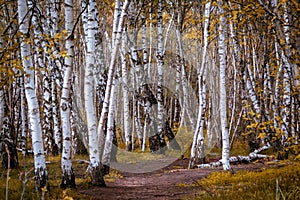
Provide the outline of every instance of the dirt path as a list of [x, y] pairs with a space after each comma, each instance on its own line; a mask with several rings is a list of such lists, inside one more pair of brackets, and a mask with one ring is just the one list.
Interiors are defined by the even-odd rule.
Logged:
[[[107, 183], [107, 187], [103, 188], [96, 187], [92, 187], [88, 189], [82, 189], [81, 192], [91, 197], [91, 199], [99, 200], [114, 199], [122, 199], [126, 200], [133, 199], [155, 199], [159, 200], [164, 199], [184, 199], [185, 195], [191, 197], [197, 193], [202, 188], [196, 187], [183, 187], [178, 184], [193, 184], [198, 180], [205, 177], [212, 172], [222, 170], [222, 168], [206, 169], [196, 169], [190, 170], [184, 169], [187, 165], [188, 160], [178, 160], [171, 165], [165, 168], [149, 173], [136, 174], [130, 173], [121, 173], [123, 177], [111, 183]], [[232, 166], [234, 170], [254, 170], [262, 168], [265, 165], [262, 163], [256, 163], [254, 164]]]

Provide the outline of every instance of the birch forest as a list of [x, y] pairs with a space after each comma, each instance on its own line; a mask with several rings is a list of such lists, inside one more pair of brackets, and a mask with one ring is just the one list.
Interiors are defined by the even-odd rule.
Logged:
[[[41, 0], [0, 0], [0, 124], [0, 150], [2, 165], [0, 192], [0, 199], [246, 199], [300, 199], [299, 163], [300, 158], [300, 3], [296, 0], [194, 0]], [[251, 176], [258, 177], [265, 171], [249, 176], [244, 191], [240, 196], [232, 182], [227, 194], [212, 187], [226, 187], [225, 175], [242, 183], [240, 171], [262, 169], [275, 170], [261, 180], [272, 179], [271, 187], [256, 182], [257, 188], [252, 188]], [[293, 174], [288, 179], [284, 179], [286, 173]]]

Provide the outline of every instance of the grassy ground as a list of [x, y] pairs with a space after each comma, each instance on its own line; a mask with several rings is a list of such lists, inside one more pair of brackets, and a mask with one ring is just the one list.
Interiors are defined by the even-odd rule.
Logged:
[[[41, 200], [42, 193], [37, 194], [35, 190], [34, 183], [34, 179], [33, 160], [32, 156], [23, 159], [20, 155], [19, 160], [20, 165], [19, 169], [14, 169], [10, 170], [9, 175], [9, 180], [7, 186], [7, 170], [2, 169], [0, 175], [0, 199], [6, 199], [6, 189], [8, 189], [8, 199], [11, 200], [20, 199], [24, 188], [25, 173], [28, 172], [27, 178], [28, 182], [27, 181], [23, 200], [24, 199], [28, 199], [33, 200], [38, 199], [38, 194]], [[45, 199], [89, 199], [88, 197], [80, 193], [75, 189], [68, 189], [64, 190], [59, 187], [60, 186], [61, 178], [60, 157], [58, 156], [52, 157], [52, 156], [45, 159], [50, 162], [47, 166], [50, 189], [49, 191], [44, 191], [44, 195]], [[90, 179], [88, 178], [84, 178], [87, 164], [85, 163], [74, 161], [73, 166], [75, 172], [76, 178], [76, 185], [84, 188], [88, 188]], [[114, 173], [106, 178], [106, 181], [113, 181]], [[88, 157], [76, 157], [75, 159], [88, 159]]]
[[200, 180], [195, 184], [193, 186], [199, 187], [199, 193], [195, 196], [186, 198], [189, 199], [211, 199], [216, 200], [220, 199], [225, 200], [240, 200], [255, 199], [272, 200], [287, 199], [293, 200], [300, 199], [300, 163], [298, 162], [283, 161], [273, 168], [264, 168], [258, 171], [239, 171], [234, 174], [227, 172], [218, 172], [212, 173], [206, 178]]
[[[271, 165], [267, 165], [258, 171], [251, 171], [243, 170], [232, 174], [225, 172], [218, 172], [209, 174], [208, 177], [200, 180], [195, 185], [181, 185], [185, 187], [195, 187], [198, 192], [196, 196], [188, 197], [186, 199], [224, 199], [237, 200], [241, 199], [245, 200], [250, 199], [270, 199], [274, 200], [285, 199], [300, 199], [300, 156], [296, 162], [297, 157], [285, 161], [277, 162], [275, 167], [270, 167]], [[87, 189], [91, 187], [90, 182], [90, 178], [86, 178], [85, 175], [87, 164], [83, 162], [79, 162], [79, 160], [88, 160], [88, 156], [76, 156], [73, 160], [73, 166], [76, 177], [76, 181], [77, 189], [69, 189], [63, 190], [59, 187], [61, 179], [60, 157], [47, 157], [47, 168], [49, 176], [50, 191], [45, 191], [45, 199], [90, 199], [92, 198], [78, 192], [78, 188], [83, 189]], [[38, 195], [34, 189], [33, 157], [23, 158], [20, 155], [19, 160], [20, 165], [19, 169], [13, 169], [9, 171], [9, 179], [7, 179], [8, 171], [3, 169], [0, 172], [0, 199], [6, 199], [6, 190], [8, 190], [8, 200], [20, 199], [24, 186], [24, 174], [28, 172], [26, 187], [24, 194], [24, 199], [37, 199]], [[106, 182], [114, 182], [116, 178], [120, 178], [122, 175], [113, 169], [110, 174], [105, 177]], [[245, 149], [243, 144], [239, 144], [232, 153], [238, 155], [247, 154], [249, 150]], [[247, 164], [244, 168], [247, 169]], [[43, 195], [39, 194], [40, 198]]]

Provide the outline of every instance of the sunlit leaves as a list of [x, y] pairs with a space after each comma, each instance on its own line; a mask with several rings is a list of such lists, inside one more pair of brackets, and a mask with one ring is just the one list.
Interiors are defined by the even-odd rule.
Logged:
[[68, 52], [66, 51], [62, 51], [58, 54], [62, 57], [67, 57], [68, 56]]

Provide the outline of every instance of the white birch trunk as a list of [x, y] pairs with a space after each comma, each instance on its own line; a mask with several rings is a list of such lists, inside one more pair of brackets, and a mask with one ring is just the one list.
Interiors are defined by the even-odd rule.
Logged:
[[27, 38], [25, 37], [29, 27], [29, 22], [27, 16], [26, 16], [28, 9], [26, 0], [18, 0], [18, 13], [19, 31], [23, 34], [22, 41], [20, 45], [21, 51], [22, 63], [24, 67], [26, 75], [24, 80], [25, 84], [25, 93], [28, 106], [29, 129], [31, 133], [32, 137], [32, 142], [34, 157], [35, 179], [36, 188], [40, 189], [48, 185], [48, 175], [45, 162], [44, 148], [43, 144], [42, 131], [40, 119], [40, 114], [38, 102], [36, 94], [35, 86], [34, 81], [34, 72], [33, 65], [30, 48], [30, 44], [26, 40]]
[[[142, 29], [142, 40], [143, 58], [143, 76], [144, 74], [143, 80], [144, 84], [147, 83], [148, 83], [148, 73], [147, 75], [148, 67], [148, 57], [147, 42], [146, 21], [146, 19], [144, 15], [142, 15], [142, 22], [143, 20]], [[148, 136], [148, 132], [147, 128], [148, 126], [150, 106], [149, 102], [143, 102], [147, 105], [143, 105], [144, 109], [144, 125], [143, 134], [142, 139], [143, 137], [142, 146], [142, 150], [144, 153], [146, 144], [146, 139]], [[142, 85], [143, 90], [145, 91], [144, 87], [146, 86]]]
[[88, 147], [89, 151], [90, 163], [89, 168], [92, 180], [92, 184], [95, 185], [104, 186], [105, 184], [101, 170], [101, 164], [98, 144], [98, 140], [96, 119], [96, 115], [94, 101], [94, 77], [93, 73], [95, 62], [95, 31], [97, 23], [96, 22], [96, 3], [94, 0], [89, 3], [88, 8], [88, 14], [86, 40], [87, 47], [86, 58], [86, 65], [84, 81], [84, 104], [87, 122], [88, 130], [89, 145]]
[[250, 53], [248, 48], [247, 47], [247, 42], [245, 34], [244, 35], [243, 39], [244, 39], [245, 48], [244, 53], [245, 51], [246, 67], [244, 77], [243, 77], [246, 83], [246, 87], [249, 93], [254, 109], [257, 114], [260, 113], [259, 101], [258, 101], [255, 89], [255, 83], [253, 77], [252, 72], [250, 68]]
[[96, 19], [95, 13], [96, 5], [95, 1], [91, 1], [88, 6], [88, 10], [86, 23], [85, 28], [87, 32], [85, 33], [86, 37], [87, 52], [86, 53], [86, 65], [84, 83], [84, 103], [87, 122], [88, 129], [89, 145], [90, 167], [93, 169], [97, 168], [100, 164], [98, 148], [96, 128], [96, 117], [94, 101], [94, 82], [93, 71], [95, 63], [95, 57], [94, 53], [95, 49], [95, 39]]
[[113, 30], [111, 43], [108, 44], [111, 44], [111, 48], [113, 48], [115, 43], [116, 37], [117, 39], [118, 29], [119, 21], [121, 14], [122, 10], [121, 5], [123, 3], [119, 1], [121, 0], [115, 0], [115, 5], [113, 24]]
[[[164, 71], [163, 67], [164, 63], [163, 44], [163, 36], [162, 17], [162, 0], [158, 0], [158, 23], [157, 27], [158, 35], [158, 47], [157, 52], [158, 70], [158, 74], [157, 89], [157, 93], [158, 113], [158, 131], [157, 129], [159, 136], [159, 143], [161, 144], [164, 143], [163, 129], [163, 125], [165, 121], [164, 118], [163, 98], [163, 81]], [[162, 147], [160, 144], [160, 149]]]
[[229, 137], [227, 121], [227, 106], [226, 85], [226, 57], [225, 36], [225, 28], [226, 20], [224, 14], [223, 6], [222, 2], [218, 1], [218, 8], [220, 16], [219, 33], [218, 43], [219, 49], [218, 54], [219, 52], [220, 70], [220, 75], [219, 73], [220, 79], [220, 117], [221, 121], [222, 137], [222, 159], [223, 169], [226, 170], [230, 170], [231, 168], [229, 162], [229, 149], [230, 151], [229, 142]]
[[291, 74], [292, 76], [291, 69], [291, 65], [288, 60], [287, 56], [290, 57], [291, 56], [291, 52], [290, 48], [291, 44], [290, 39], [290, 35], [288, 11], [288, 2], [283, 3], [283, 10], [284, 14], [283, 16], [284, 20], [284, 24], [283, 28], [285, 39], [285, 45], [287, 57], [284, 52], [283, 50], [281, 56], [284, 64], [283, 73], [283, 85], [284, 89], [283, 96], [283, 108], [282, 112], [283, 120], [282, 129], [285, 135], [286, 140], [291, 132], [294, 137], [295, 134], [290, 127], [291, 121], [291, 79]]
[[279, 127], [279, 120], [278, 122], [279, 115], [279, 111], [280, 93], [280, 78], [282, 70], [282, 62], [280, 62], [279, 49], [279, 45], [277, 41], [276, 42], [277, 38], [275, 36], [275, 54], [277, 62], [278, 63], [276, 63], [278, 67], [275, 83], [275, 87], [273, 105], [273, 114], [274, 128], [276, 131]]
[[[102, 154], [102, 149], [104, 145], [103, 142], [104, 135], [103, 130], [108, 113], [109, 101], [111, 93], [111, 90], [113, 78], [115, 70], [115, 68], [116, 60], [120, 44], [120, 40], [121, 40], [123, 26], [126, 14], [126, 12], [130, 2], [130, 0], [126, 0], [124, 3], [118, 25], [117, 30], [113, 30], [113, 32], [117, 32], [116, 37], [113, 43], [111, 60], [108, 71], [108, 78], [106, 86], [105, 95], [105, 96], [102, 109], [100, 118], [97, 130], [98, 136], [99, 155], [101, 158]], [[118, 0], [116, 0], [116, 3], [118, 3]], [[116, 9], [115, 12], [117, 12]]]
[[[130, 26], [129, 27], [130, 43], [131, 43], [130, 47], [132, 63], [137, 79], [137, 85], [138, 91], [138, 93], [140, 89], [142, 94], [143, 92], [143, 88], [145, 81], [145, 79], [143, 79], [143, 74], [144, 76], [143, 69], [142, 60], [139, 58], [137, 46], [137, 30], [135, 26], [136, 13], [136, 9], [137, 9], [135, 4], [132, 0], [131, 2], [128, 11], [128, 17]], [[135, 114], [135, 120], [136, 130], [138, 138], [139, 145], [142, 149], [143, 141], [142, 128], [140, 110], [140, 104], [139, 99], [136, 99], [136, 110], [134, 110]]]
[[62, 174], [62, 179], [61, 186], [62, 188], [71, 187], [75, 187], [75, 176], [72, 168], [71, 153], [71, 126], [70, 119], [71, 113], [70, 104], [69, 99], [70, 101], [70, 90], [72, 69], [73, 53], [74, 45], [72, 32], [74, 20], [73, 5], [73, 0], [65, 0], [65, 29], [67, 32], [66, 47], [68, 55], [65, 58], [65, 69], [63, 81], [63, 85], [60, 105], [60, 109], [62, 125], [63, 145], [61, 162]]
[[125, 45], [127, 44], [126, 37], [126, 33], [124, 30], [122, 40], [122, 47], [121, 45], [122, 50], [121, 55], [122, 75], [122, 82], [123, 102], [123, 108], [124, 120], [124, 133], [125, 137], [126, 151], [132, 150], [131, 149], [131, 145], [130, 128], [130, 124], [129, 103], [129, 99], [128, 82], [127, 65], [126, 56], [126, 52]]
[[109, 167], [110, 166], [112, 147], [113, 149], [113, 140], [115, 127], [114, 126], [114, 112], [115, 88], [115, 78], [112, 83], [111, 91], [109, 108], [107, 124], [107, 132], [106, 136], [104, 149], [102, 159], [102, 164]]
[[[204, 149], [204, 143], [203, 128], [205, 115], [206, 101], [206, 90], [205, 77], [204, 72], [205, 68], [208, 44], [209, 30], [208, 31], [209, 25], [209, 21], [210, 11], [211, 1], [208, 1], [205, 5], [204, 15], [203, 16], [204, 20], [203, 37], [203, 50], [202, 55], [201, 66], [198, 73], [199, 85], [199, 102], [198, 115], [194, 137], [192, 146], [191, 151], [191, 156], [189, 164], [189, 168], [193, 168], [196, 155], [199, 159], [203, 159], [205, 158]], [[197, 154], [198, 151], [198, 156]]]
[[[234, 70], [233, 91], [233, 98], [232, 96], [233, 101], [233, 105], [231, 111], [231, 115], [229, 127], [229, 135], [231, 134], [233, 127], [233, 122], [235, 118], [236, 114], [235, 110], [236, 108], [236, 95], [238, 91], [237, 80], [237, 76], [238, 72], [237, 68], [241, 63], [241, 59], [239, 53], [239, 48], [236, 36], [236, 31], [235, 33], [234, 26], [236, 25], [232, 19], [233, 17], [231, 13], [230, 15], [230, 24], [229, 22], [230, 34], [231, 40], [230, 41], [233, 47], [233, 61], [232, 63]], [[232, 135], [230, 143], [230, 149], [232, 145], [235, 137], [236, 129], [238, 128], [238, 124], [234, 125], [236, 126]], [[228, 2], [229, 6], [231, 6], [231, 2], [229, 0]], [[244, 113], [241, 111], [244, 109], [241, 109], [240, 114]], [[238, 123], [240, 120], [240, 116], [238, 119]]]
[[62, 145], [62, 140], [61, 127], [60, 122], [61, 122], [59, 118], [59, 110], [57, 104], [58, 106], [58, 100], [57, 96], [58, 96], [57, 90], [54, 77], [52, 77], [51, 86], [51, 90], [52, 108], [53, 126], [53, 131], [55, 144], [56, 144], [59, 155], [61, 153]]
[[[51, 85], [51, 97], [52, 103], [51, 107], [52, 109], [53, 127], [53, 131], [54, 141], [58, 152], [60, 155], [62, 146], [61, 126], [61, 122], [59, 116], [60, 111], [57, 105], [59, 105], [58, 93], [60, 92], [61, 86], [61, 80], [60, 75], [61, 67], [61, 63], [59, 60], [59, 44], [55, 42], [54, 45], [51, 50], [52, 50], [52, 54], [54, 55], [54, 60], [50, 59], [49, 66], [50, 73], [51, 77], [50, 79]], [[47, 12], [48, 17], [47, 22], [49, 25], [50, 30], [50, 35], [51, 37], [55, 37], [55, 36], [59, 31], [58, 22], [59, 24], [59, 6], [60, 2], [57, 0], [48, 0], [46, 1], [47, 7]]]
[[[24, 89], [24, 77], [22, 77], [21, 80], [21, 89], [20, 93], [21, 103], [21, 122], [22, 120], [21, 129], [21, 144], [22, 154], [24, 158], [27, 154], [27, 136], [26, 119], [26, 101]], [[3, 103], [3, 99], [2, 98], [1, 103]], [[2, 127], [2, 123], [1, 125], [0, 127]]]

